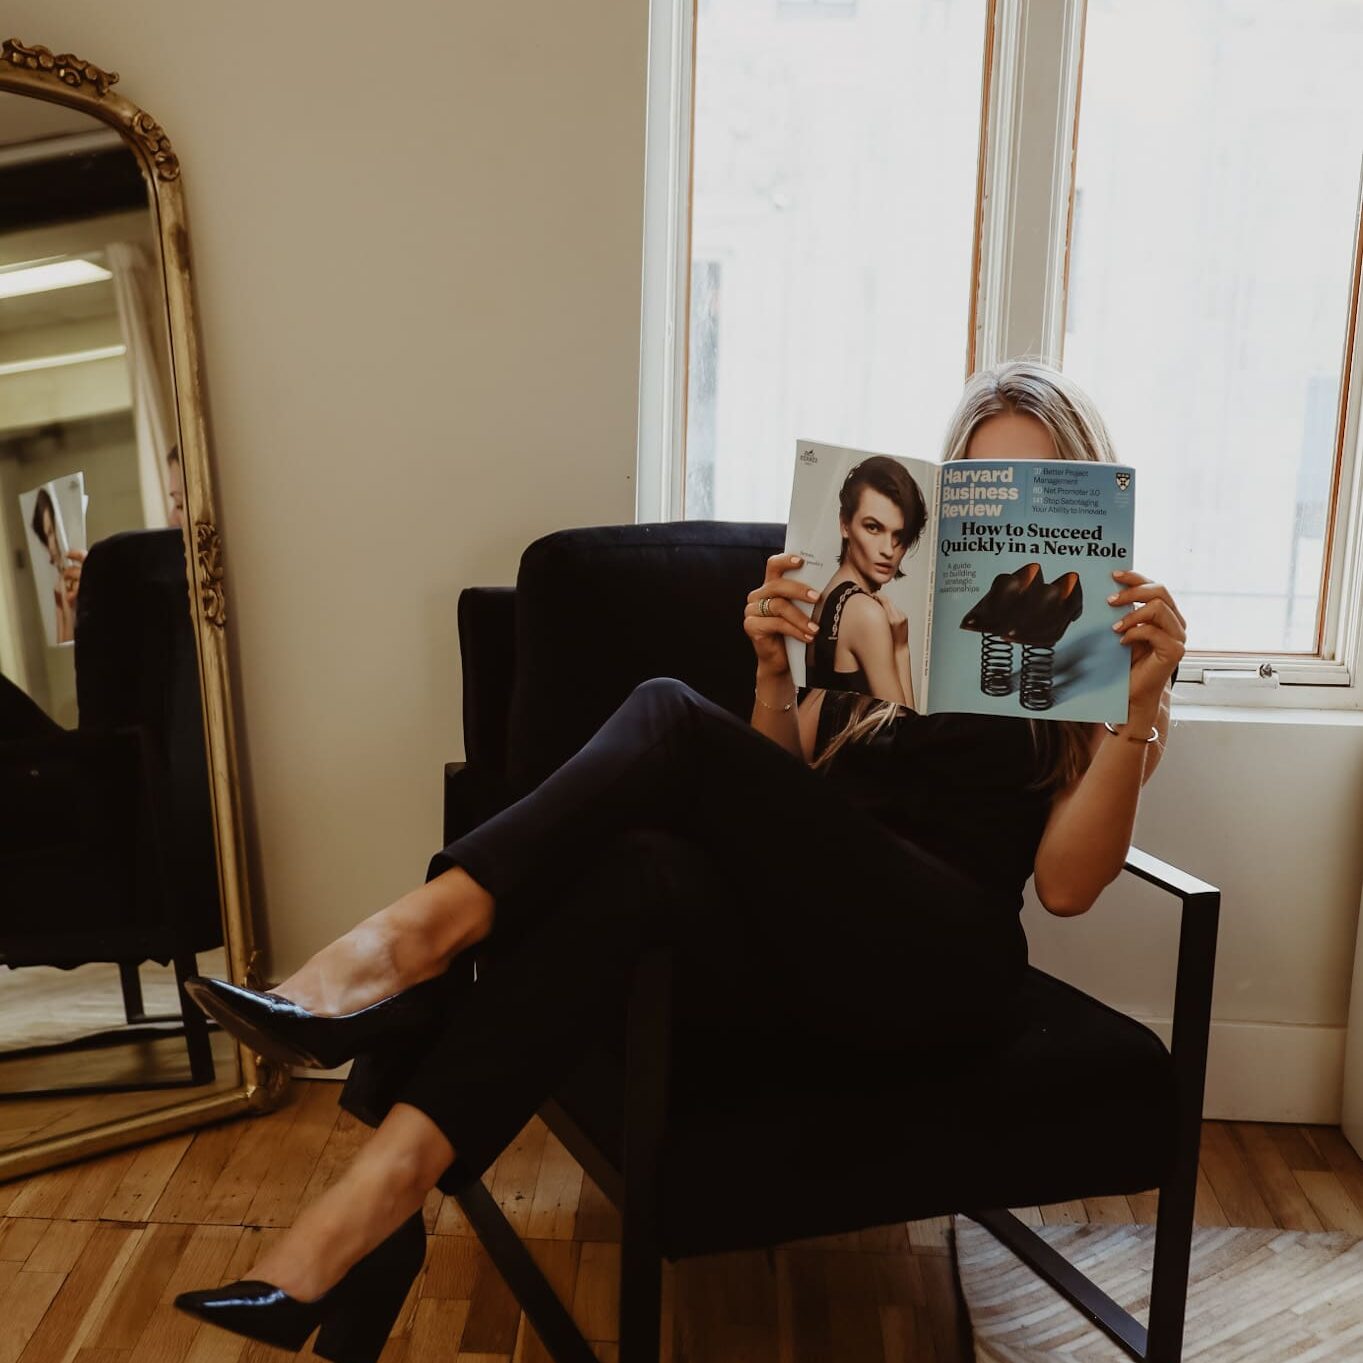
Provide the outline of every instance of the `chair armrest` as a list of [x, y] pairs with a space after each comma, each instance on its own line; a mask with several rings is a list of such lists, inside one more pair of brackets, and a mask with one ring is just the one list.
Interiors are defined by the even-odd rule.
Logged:
[[[1125, 869], [1179, 899], [1182, 905], [1170, 1050], [1175, 1077], [1179, 1128], [1186, 1133], [1198, 1133], [1202, 1119], [1220, 901], [1220, 889], [1133, 847], [1128, 850]], [[1198, 1142], [1194, 1138], [1180, 1143], [1180, 1164], [1192, 1160], [1191, 1168], [1180, 1170], [1185, 1179], [1195, 1179]]]
[[[1210, 896], [1219, 904], [1219, 890], [1196, 877], [1132, 846], [1128, 851], [1124, 869], [1184, 900], [1187, 907], [1205, 910]], [[1190, 899], [1197, 901], [1188, 905]]]

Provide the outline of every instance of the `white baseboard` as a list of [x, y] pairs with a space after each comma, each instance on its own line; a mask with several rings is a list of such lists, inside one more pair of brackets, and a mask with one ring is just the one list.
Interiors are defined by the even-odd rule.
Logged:
[[[1340, 1121], [1346, 1028], [1318, 1025], [1212, 1021], [1210, 1033], [1204, 1116], [1210, 1119], [1337, 1125]], [[1142, 1022], [1169, 1044], [1172, 1029], [1170, 1020], [1141, 1017]]]

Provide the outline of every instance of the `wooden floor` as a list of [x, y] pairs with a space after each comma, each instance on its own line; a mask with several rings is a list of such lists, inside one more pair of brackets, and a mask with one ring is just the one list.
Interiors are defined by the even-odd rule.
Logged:
[[[176, 1292], [244, 1277], [265, 1242], [332, 1181], [367, 1131], [336, 1107], [337, 1083], [300, 1081], [285, 1108], [0, 1186], [0, 1363], [266, 1363], [286, 1355], [195, 1324], [169, 1306]], [[757, 1253], [686, 1262], [666, 1273], [669, 1356], [676, 1363], [960, 1363], [971, 1357], [942, 1222], [914, 1222]], [[1336, 1128], [1209, 1122], [1204, 1125], [1198, 1223], [1363, 1232], [1363, 1164]], [[488, 1173], [487, 1183], [563, 1296], [605, 1363], [614, 1363], [619, 1221], [610, 1206], [540, 1123], [534, 1121]], [[547, 1358], [451, 1201], [436, 1193], [426, 1207], [430, 1238], [426, 1265], [386, 1351], [382, 1363], [542, 1363]], [[1150, 1194], [1024, 1210], [1031, 1221], [1151, 1221], [1157, 1199]]]

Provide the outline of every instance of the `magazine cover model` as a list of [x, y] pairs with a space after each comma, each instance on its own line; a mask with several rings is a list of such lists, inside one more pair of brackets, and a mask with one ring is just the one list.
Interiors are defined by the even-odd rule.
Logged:
[[78, 472], [43, 484], [19, 495], [20, 512], [27, 530], [27, 544], [45, 637], [49, 646], [67, 646], [74, 641], [75, 599], [67, 592], [63, 573], [73, 563], [69, 552], [86, 550], [85, 512], [86, 508], [83, 474]]
[[1135, 475], [1128, 466], [1084, 461], [966, 460], [944, 464], [800, 440], [797, 449], [785, 549], [806, 559], [800, 575], [821, 593], [809, 610], [821, 629], [812, 644], [786, 640], [796, 685], [855, 692], [902, 704], [922, 713], [963, 712], [1117, 724], [1126, 720], [1130, 659], [1112, 626], [1126, 609], [1107, 605], [1114, 570], [1131, 566]]

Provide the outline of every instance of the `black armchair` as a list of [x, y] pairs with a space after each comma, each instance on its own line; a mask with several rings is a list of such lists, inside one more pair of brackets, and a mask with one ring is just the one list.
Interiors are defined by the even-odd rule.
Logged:
[[[178, 1021], [188, 1052], [189, 1078], [134, 1082], [134, 1088], [207, 1084], [215, 1077], [208, 1023], [184, 995], [183, 980], [196, 972], [195, 953], [222, 945], [216, 852], [197, 659], [187, 582], [183, 535], [172, 529], [117, 534], [93, 544], [83, 569], [74, 642], [80, 727], [66, 732], [7, 683], [3, 698], [8, 730], [0, 739], [0, 967], [44, 965], [68, 968], [96, 961], [117, 963], [128, 1029], [115, 1028], [71, 1045], [110, 1045], [167, 1034], [146, 1025]], [[148, 959], [173, 965], [179, 990], [180, 1013], [149, 1016], [144, 1006], [138, 967]], [[119, 1082], [43, 1092], [116, 1091], [131, 1085]], [[10, 1060], [32, 1052], [8, 1051]]]
[[[1125, 868], [1176, 898], [1182, 912], [1172, 1051], [1144, 1026], [1040, 970], [1030, 969], [1023, 1000], [1025, 1026], [1003, 1049], [978, 1059], [892, 1070], [881, 1059], [840, 1054], [833, 1066], [794, 1056], [756, 1071], [735, 1061], [741, 1045], [679, 1056], [669, 1030], [670, 959], [656, 950], [638, 965], [622, 1047], [605, 1044], [564, 1082], [540, 1115], [623, 1215], [620, 1357], [623, 1363], [654, 1363], [659, 1354], [661, 1261], [958, 1212], [971, 1215], [1048, 1280], [1132, 1356], [1153, 1363], [1178, 1363], [1181, 1354], [1219, 903], [1217, 889], [1133, 848]], [[654, 675], [675, 675], [739, 715], [751, 713], [752, 653], [738, 625], [743, 601], [784, 539], [781, 526], [691, 522], [564, 531], [536, 541], [522, 557], [517, 587], [466, 589], [459, 602], [467, 761], [446, 768], [446, 842], [534, 784], [580, 746], [638, 682]], [[1006, 1208], [1160, 1189], [1148, 1330], [1126, 1312]], [[590, 1363], [592, 1352], [479, 1179], [454, 1168], [449, 1182], [475, 1230], [558, 1363]], [[810, 1088], [825, 1095], [811, 1121]]]

